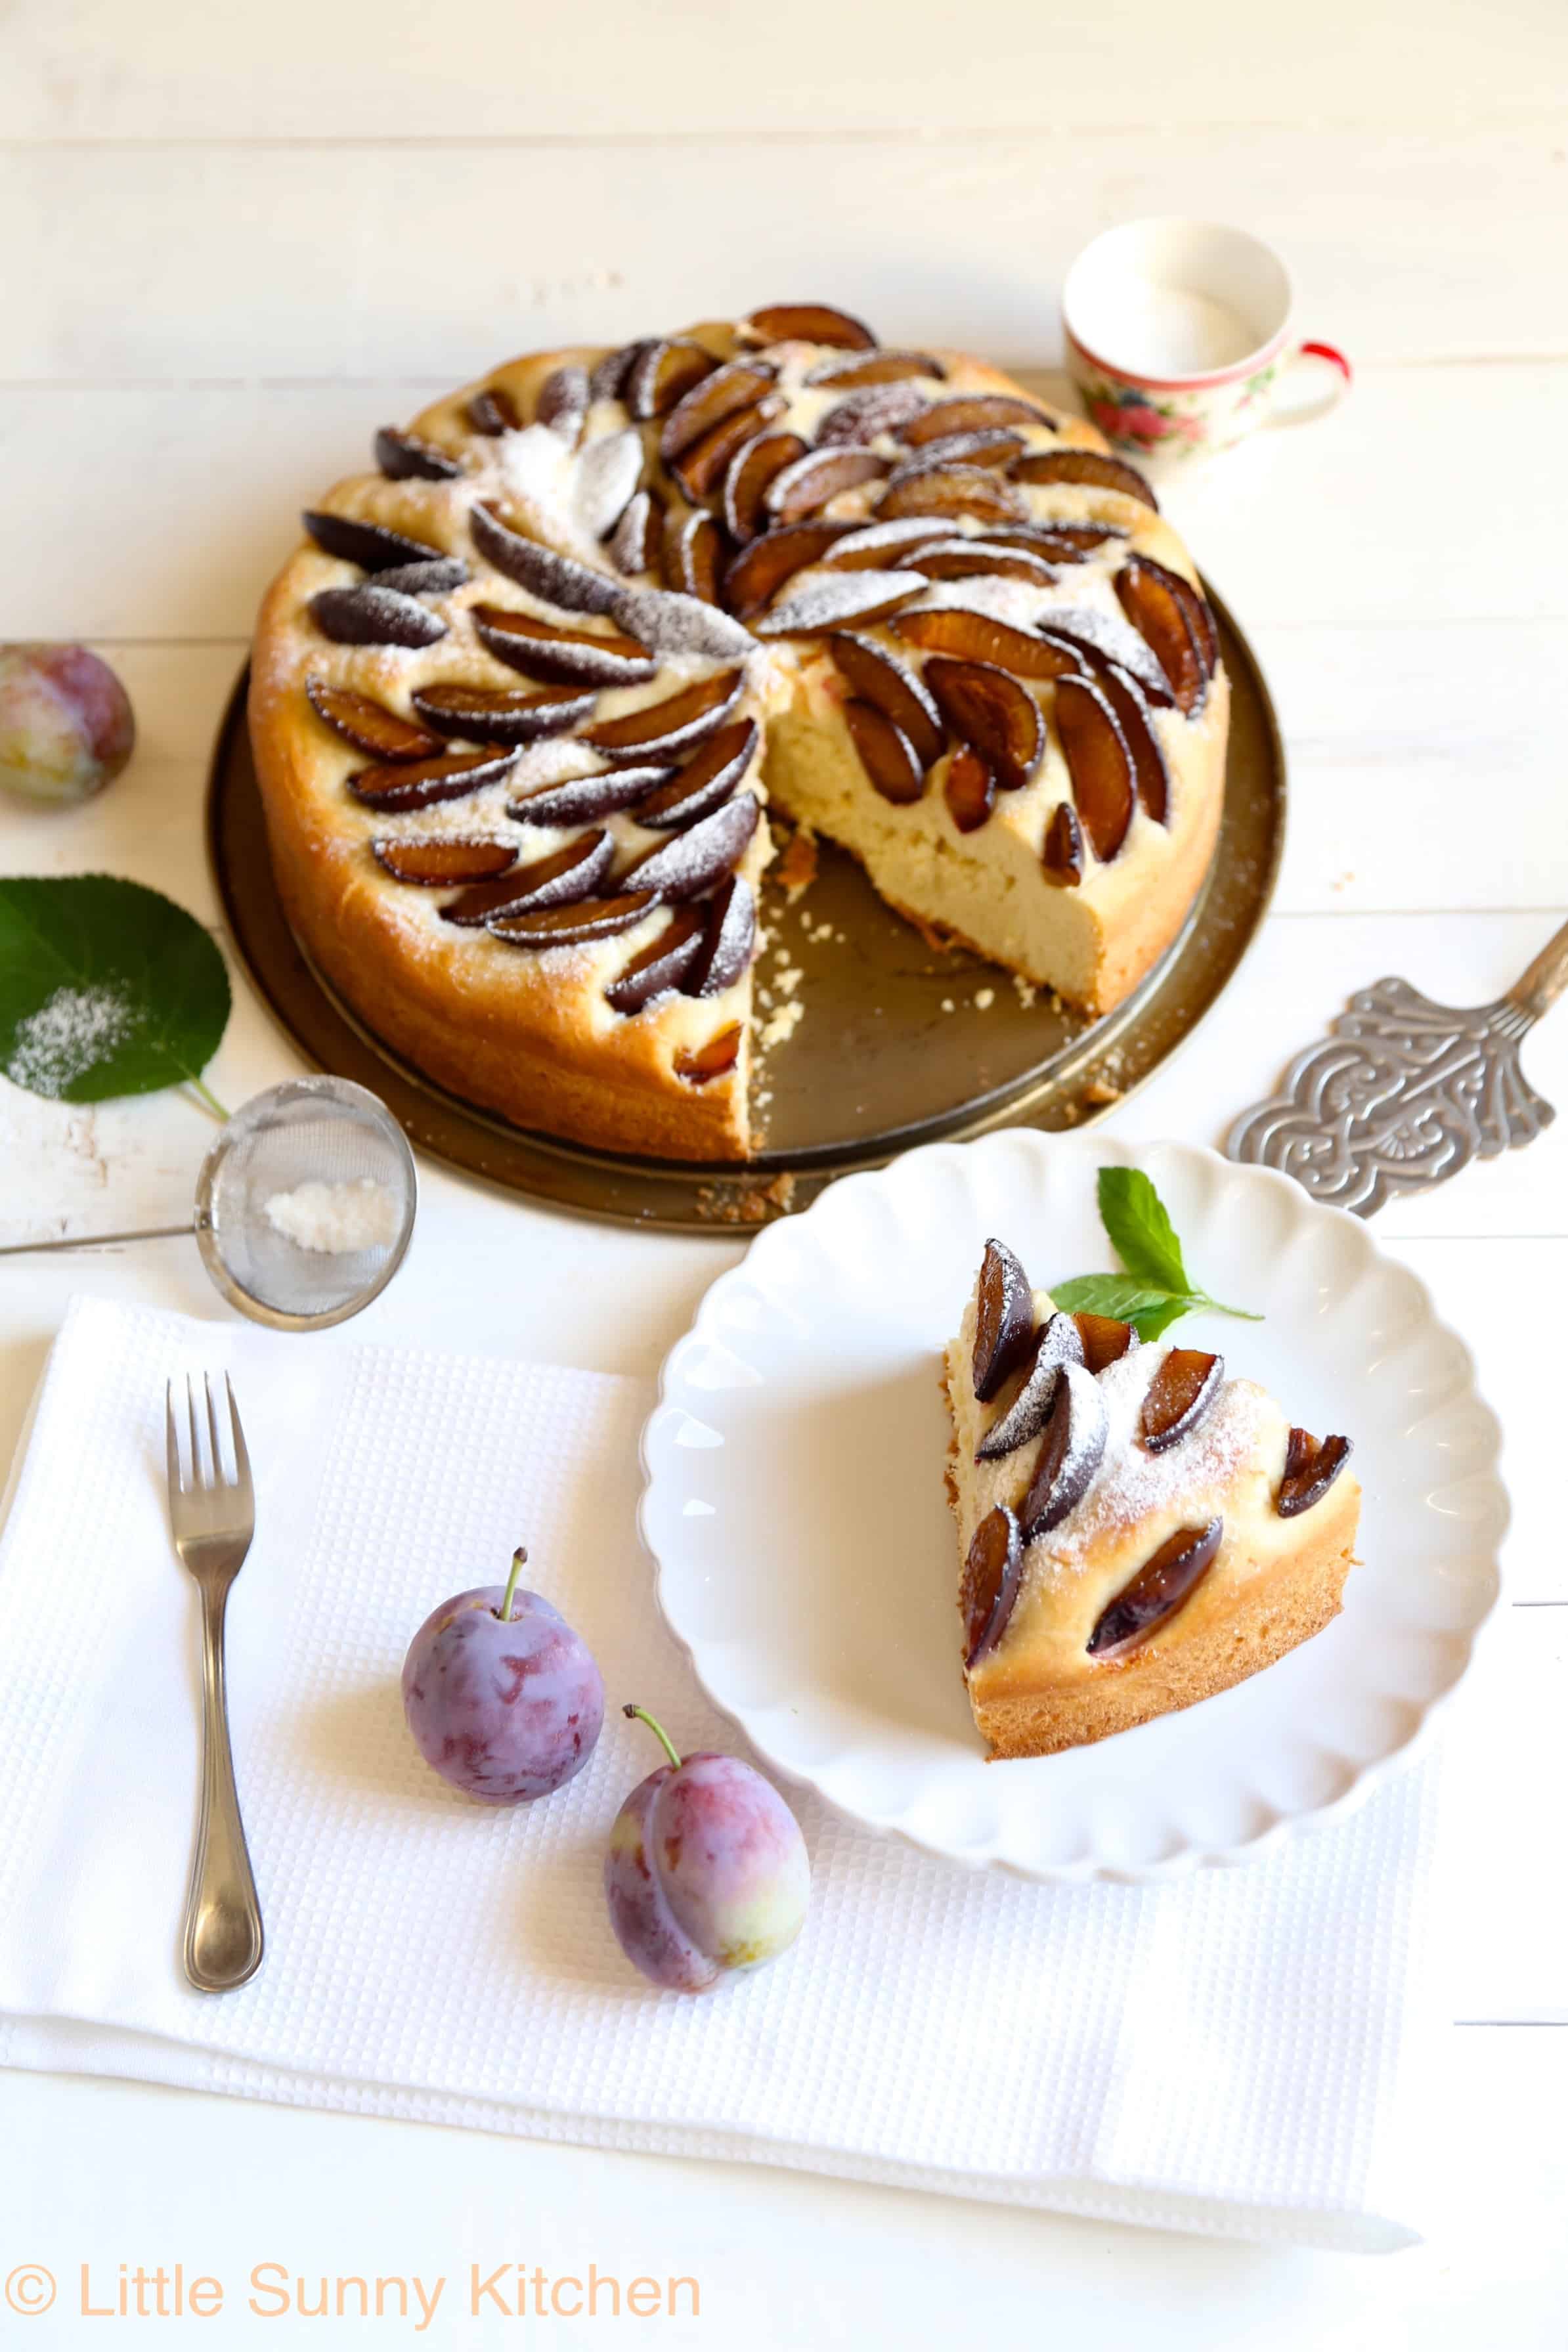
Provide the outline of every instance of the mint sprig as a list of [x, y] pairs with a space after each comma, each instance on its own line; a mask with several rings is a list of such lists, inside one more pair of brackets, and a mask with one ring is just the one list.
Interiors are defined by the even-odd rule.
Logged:
[[1262, 1316], [1222, 1303], [1191, 1282], [1175, 1229], [1152, 1180], [1141, 1170], [1107, 1166], [1099, 1171], [1098, 1199], [1102, 1225], [1126, 1272], [1082, 1276], [1051, 1286], [1053, 1304], [1066, 1312], [1092, 1312], [1131, 1323], [1143, 1341], [1157, 1339], [1180, 1317], [1204, 1309], [1245, 1319], [1262, 1320]]
[[221, 1040], [231, 1008], [230, 986], [220, 950], [197, 919], [156, 890], [116, 877], [91, 875], [59, 878], [0, 877], [0, 1070], [13, 1083], [46, 1098], [87, 1103], [188, 1083], [217, 1117], [227, 1117], [201, 1077]]

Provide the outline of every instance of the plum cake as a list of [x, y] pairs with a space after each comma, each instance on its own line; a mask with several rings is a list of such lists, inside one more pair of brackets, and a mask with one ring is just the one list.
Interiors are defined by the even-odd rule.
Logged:
[[963, 1671], [976, 1726], [996, 1757], [1037, 1756], [1098, 1740], [1240, 1682], [1320, 1631], [1338, 1612], [1356, 1538], [1361, 1489], [1346, 1470], [1351, 1441], [1292, 1427], [1264, 1388], [1227, 1377], [1221, 1356], [1162, 1341], [1142, 1346], [1131, 1325], [1099, 1316], [1058, 1311], [1005, 1244], [992, 1240], [945, 1369], [954, 1441], [949, 1485], [960, 1538]]
[[766, 803], [848, 848], [895, 908], [1095, 1014], [1119, 1003], [1178, 934], [1211, 862], [1222, 798], [1229, 689], [1210, 607], [1148, 484], [1084, 422], [1051, 408], [974, 358], [886, 347], [847, 314], [801, 303], [621, 347], [523, 357], [374, 439], [375, 470], [341, 482], [303, 520], [307, 536], [266, 597], [256, 643], [249, 719], [275, 871], [290, 924], [318, 967], [371, 1029], [442, 1086], [518, 1123], [598, 1147], [696, 1160], [745, 1158], [758, 880], [772, 854]]

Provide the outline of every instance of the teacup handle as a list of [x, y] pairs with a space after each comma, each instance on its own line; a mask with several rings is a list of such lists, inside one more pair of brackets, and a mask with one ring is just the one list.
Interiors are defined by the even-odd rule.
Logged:
[[1294, 374], [1303, 362], [1324, 363], [1334, 373], [1330, 382], [1318, 394], [1298, 401], [1277, 401], [1267, 418], [1269, 425], [1293, 425], [1318, 420], [1338, 406], [1353, 381], [1351, 363], [1339, 349], [1323, 341], [1309, 341], [1299, 344], [1285, 363], [1284, 376]]

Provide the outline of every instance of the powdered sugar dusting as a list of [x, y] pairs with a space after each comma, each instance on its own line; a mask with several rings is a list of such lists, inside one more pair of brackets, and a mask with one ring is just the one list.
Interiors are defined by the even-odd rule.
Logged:
[[1133, 1350], [1099, 1374], [1097, 1381], [1108, 1415], [1108, 1435], [1102, 1465], [1079, 1505], [1050, 1535], [1048, 1549], [1058, 1557], [1076, 1558], [1129, 1528], [1185, 1506], [1191, 1498], [1220, 1493], [1257, 1453], [1269, 1405], [1265, 1391], [1247, 1381], [1225, 1382], [1211, 1411], [1190, 1435], [1163, 1454], [1151, 1454], [1138, 1439], [1139, 1421], [1147, 1390], [1171, 1346], [1162, 1342]]
[[106, 983], [89, 987], [62, 986], [18, 1026], [5, 1072], [14, 1084], [44, 1097], [58, 1097], [77, 1079], [126, 1042], [139, 1025], [136, 1011], [124, 992]]
[[773, 610], [758, 625], [759, 632], [767, 635], [817, 631], [871, 617], [901, 600], [908, 601], [930, 585], [921, 573], [900, 570], [844, 572], [817, 571], [806, 585]]
[[664, 654], [722, 659], [749, 656], [757, 650], [755, 637], [742, 624], [700, 600], [682, 593], [650, 589], [626, 588], [614, 591], [608, 609], [619, 626], [648, 646]]
[[576, 461], [571, 497], [574, 517], [579, 530], [596, 541], [610, 530], [637, 489], [644, 456], [641, 436], [633, 428], [603, 436], [590, 442]]

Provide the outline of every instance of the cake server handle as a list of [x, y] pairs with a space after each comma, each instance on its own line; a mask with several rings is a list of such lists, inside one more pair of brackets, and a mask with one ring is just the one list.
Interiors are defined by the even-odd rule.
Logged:
[[1545, 945], [1506, 993], [1508, 1000], [1532, 1022], [1541, 1019], [1568, 987], [1568, 922], [1564, 923]]

